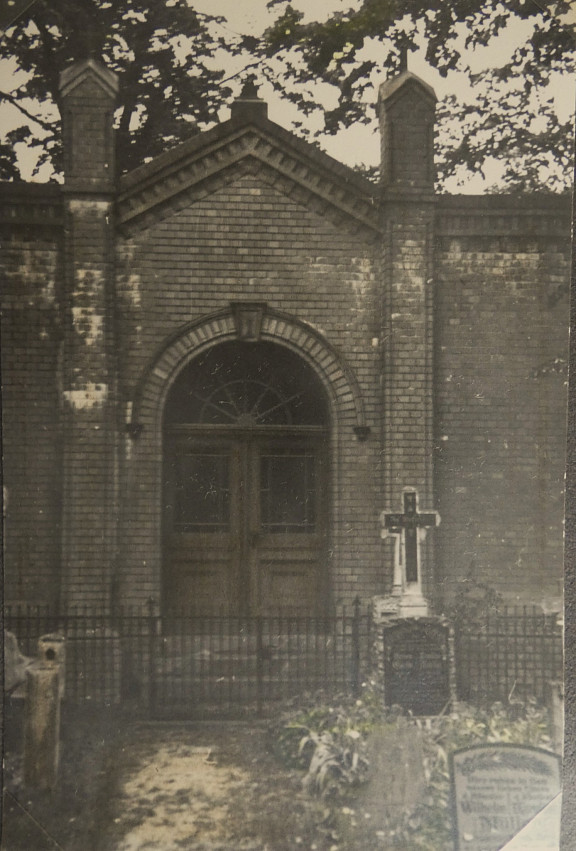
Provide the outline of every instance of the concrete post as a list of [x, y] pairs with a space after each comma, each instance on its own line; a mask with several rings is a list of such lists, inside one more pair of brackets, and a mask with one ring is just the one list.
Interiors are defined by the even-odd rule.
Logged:
[[57, 782], [59, 761], [60, 713], [59, 670], [57, 666], [38, 663], [26, 671], [26, 706], [24, 736], [24, 782], [28, 786], [44, 790], [53, 790]]
[[65, 638], [58, 634], [47, 634], [38, 639], [38, 659], [26, 670], [26, 704], [24, 734], [24, 778], [26, 785], [40, 789], [53, 790], [57, 782], [59, 763], [60, 719], [60, 703], [64, 692], [65, 674]]

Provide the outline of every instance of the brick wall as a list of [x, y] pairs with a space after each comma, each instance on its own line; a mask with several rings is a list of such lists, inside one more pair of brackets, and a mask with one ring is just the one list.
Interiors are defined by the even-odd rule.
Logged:
[[58, 362], [61, 337], [57, 313], [57, 296], [60, 273], [57, 232], [22, 225], [1, 226], [3, 265], [2, 304], [2, 410], [3, 480], [5, 491], [4, 571], [3, 576], [5, 597], [8, 601], [36, 603], [43, 602], [57, 603], [59, 583], [61, 484], [60, 419], [58, 377]]
[[[380, 436], [384, 466], [384, 496], [382, 507], [389, 511], [403, 511], [403, 489], [415, 488], [419, 495], [421, 508], [434, 508], [432, 457], [433, 421], [433, 381], [432, 366], [433, 314], [431, 278], [432, 260], [433, 208], [423, 200], [420, 204], [401, 205], [397, 202], [386, 204], [386, 229], [383, 246], [382, 297], [382, 414], [383, 428]], [[432, 580], [433, 559], [430, 539], [420, 549], [420, 576], [424, 593]], [[393, 559], [394, 541], [387, 540], [388, 559]]]
[[102, 201], [73, 201], [69, 204], [67, 235], [68, 272], [63, 323], [64, 333], [62, 371], [63, 430], [64, 434], [63, 483], [62, 595], [67, 605], [101, 604], [110, 600], [112, 581], [111, 573], [115, 546], [115, 386], [113, 362], [112, 316], [108, 306], [112, 254], [108, 239], [110, 204]]
[[566, 356], [568, 312], [566, 295], [557, 299], [558, 292], [567, 291], [569, 276], [569, 211], [560, 199], [547, 203], [534, 199], [529, 207], [498, 198], [446, 200], [444, 208], [453, 210], [441, 221], [437, 253], [436, 292], [436, 486], [438, 507], [443, 519], [437, 534], [437, 572], [442, 580], [439, 591], [446, 598], [465, 587], [467, 578], [493, 586], [512, 601], [558, 605], [562, 586], [562, 546], [564, 439], [566, 411], [565, 376], [554, 370], [541, 369]]
[[[265, 301], [271, 310], [290, 314], [331, 344], [356, 377], [371, 437], [363, 444], [355, 436], [353, 409], [335, 424], [332, 508], [334, 515], [331, 567], [337, 600], [388, 592], [392, 576], [392, 548], [379, 540], [377, 517], [382, 508], [398, 506], [402, 485], [416, 483], [427, 506], [439, 509], [443, 524], [428, 537], [436, 543], [436, 572], [429, 592], [446, 599], [464, 586], [468, 576], [502, 590], [510, 600], [555, 602], [561, 583], [562, 484], [565, 388], [562, 374], [541, 369], [565, 353], [566, 298], [555, 298], [568, 281], [567, 219], [558, 200], [522, 213], [506, 199], [442, 199], [437, 218], [434, 256], [425, 246], [432, 224], [398, 211], [388, 217], [394, 240], [383, 239], [383, 267], [376, 262], [381, 246], [368, 234], [361, 237], [331, 223], [278, 192], [261, 174], [244, 175], [200, 203], [170, 215], [118, 245], [116, 311], [120, 389], [116, 419], [129, 420], [140, 382], [171, 336], [193, 321], [228, 308], [231, 301]], [[56, 596], [62, 579], [60, 526], [62, 409], [58, 398], [66, 379], [59, 366], [62, 326], [74, 303], [79, 310], [72, 338], [79, 393], [105, 363], [102, 347], [90, 344], [98, 285], [85, 306], [87, 280], [59, 311], [62, 288], [56, 232], [9, 225], [3, 247], [8, 273], [3, 293], [3, 355], [5, 478], [8, 489], [5, 586], [8, 599], [44, 600], [47, 593]], [[114, 509], [114, 456], [109, 439], [89, 410], [89, 446], [81, 435], [66, 437], [75, 468], [76, 532], [68, 563], [77, 578], [75, 600], [100, 600], [110, 592], [114, 554], [102, 513]], [[126, 600], [139, 602], [158, 595], [161, 565], [158, 487], [161, 461], [161, 444], [121, 435], [120, 580]], [[427, 346], [432, 298], [434, 302], [434, 493], [428, 492], [432, 454], [425, 449], [427, 427], [421, 416], [432, 403]], [[422, 302], [419, 281], [427, 278], [430, 262], [436, 262], [433, 288]], [[161, 404], [145, 425], [150, 436], [158, 426]], [[413, 309], [423, 311], [420, 325], [404, 326]], [[92, 461], [94, 434], [102, 445]]]

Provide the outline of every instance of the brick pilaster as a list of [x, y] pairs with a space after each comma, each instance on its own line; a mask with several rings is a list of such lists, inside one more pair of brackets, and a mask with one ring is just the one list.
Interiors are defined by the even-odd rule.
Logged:
[[[411, 74], [405, 72], [397, 79], [384, 83], [379, 92], [379, 107], [382, 143], [382, 179], [384, 234], [382, 258], [383, 421], [383, 501], [388, 510], [401, 511], [404, 487], [418, 490], [421, 509], [434, 509], [433, 462], [433, 288], [434, 202], [433, 137], [435, 95], [431, 89]], [[422, 589], [428, 598], [433, 575], [431, 534], [420, 548]], [[389, 542], [387, 552], [389, 578], [392, 582], [393, 542]]]
[[115, 432], [113, 412], [115, 385], [113, 323], [111, 319], [113, 280], [113, 207], [114, 201], [113, 110], [117, 87], [116, 76], [91, 60], [68, 68], [61, 77], [62, 113], [65, 147], [65, 258], [64, 339], [62, 373], [62, 389], [65, 429], [63, 519], [63, 549], [62, 602], [65, 607], [105, 603], [110, 600], [115, 548]]

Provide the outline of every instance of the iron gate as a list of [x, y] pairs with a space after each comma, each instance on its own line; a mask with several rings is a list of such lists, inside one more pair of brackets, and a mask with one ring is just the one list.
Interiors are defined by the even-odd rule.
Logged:
[[171, 617], [169, 622], [158, 620], [158, 627], [151, 636], [149, 659], [150, 714], [155, 718], [232, 717], [263, 715], [296, 694], [322, 689], [332, 693], [356, 691], [360, 689], [363, 667], [369, 657], [370, 641], [370, 618], [356, 606], [350, 615], [345, 612], [336, 617], [233, 617], [227, 616]]

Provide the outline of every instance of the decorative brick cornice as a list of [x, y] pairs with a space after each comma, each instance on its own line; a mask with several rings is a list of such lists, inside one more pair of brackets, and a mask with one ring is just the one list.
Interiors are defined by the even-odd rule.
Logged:
[[118, 199], [118, 219], [125, 230], [145, 228], [148, 224], [209, 194], [246, 173], [262, 173], [264, 179], [315, 211], [360, 230], [379, 232], [379, 221], [375, 187], [352, 171], [263, 118], [256, 122], [244, 124], [234, 119], [177, 147], [123, 178]]
[[62, 227], [64, 212], [61, 186], [49, 184], [5, 183], [0, 185], [0, 223], [4, 225], [36, 225], [40, 227]]
[[437, 197], [437, 210], [436, 233], [438, 237], [464, 236], [547, 237], [570, 238], [571, 202], [569, 195], [540, 195], [533, 193], [524, 195], [454, 196], [442, 195]]

